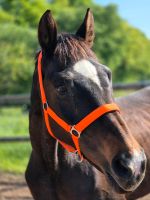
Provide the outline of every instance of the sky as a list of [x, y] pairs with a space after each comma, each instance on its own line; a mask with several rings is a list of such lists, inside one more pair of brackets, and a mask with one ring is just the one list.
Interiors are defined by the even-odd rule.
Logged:
[[115, 4], [118, 6], [118, 10], [121, 17], [126, 20], [132, 25], [137, 28], [139, 28], [150, 40], [150, 0], [95, 0], [95, 2], [101, 5], [107, 5], [111, 3]]

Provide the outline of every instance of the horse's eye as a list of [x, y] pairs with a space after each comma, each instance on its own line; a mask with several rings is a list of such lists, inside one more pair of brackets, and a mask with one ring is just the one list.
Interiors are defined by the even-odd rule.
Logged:
[[67, 88], [63, 85], [64, 86], [59, 86], [57, 89], [58, 94], [63, 96], [64, 95], [67, 93]]
[[108, 70], [107, 75], [110, 82], [111, 80], [111, 72], [109, 71]]

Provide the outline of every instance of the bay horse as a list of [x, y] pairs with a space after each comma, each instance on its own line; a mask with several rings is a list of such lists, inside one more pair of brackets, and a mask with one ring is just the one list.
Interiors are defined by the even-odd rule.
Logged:
[[126, 198], [131, 200], [139, 198], [149, 193], [150, 193], [150, 155], [149, 151], [150, 147], [150, 100], [150, 87], [146, 87], [146, 88], [140, 90], [134, 93], [124, 97], [117, 98], [116, 100], [121, 109], [121, 112], [124, 117], [124, 118], [127, 123], [130, 130], [132, 130], [132, 133], [134, 137], [144, 149], [147, 159], [147, 168], [144, 180], [143, 181], [139, 187], [133, 192], [126, 195]]
[[[31, 105], [29, 117], [29, 128], [32, 147], [32, 151], [28, 166], [25, 174], [27, 183], [35, 200], [88, 200], [111, 199], [115, 199], [117, 194], [120, 199], [124, 199], [124, 195], [118, 194], [134, 191], [140, 184], [144, 178], [146, 167], [146, 157], [143, 149], [133, 136], [116, 104], [112, 94], [112, 83], [111, 72], [109, 68], [99, 63], [94, 53], [91, 49], [94, 37], [94, 21], [92, 13], [89, 8], [84, 19], [76, 34], [69, 34], [65, 33], [57, 34], [57, 28], [56, 23], [48, 9], [40, 19], [38, 30], [38, 37], [41, 49], [37, 56], [36, 64], [33, 79], [31, 98]], [[107, 179], [113, 188], [111, 195], [103, 190], [101, 182], [103, 182], [102, 176]]]

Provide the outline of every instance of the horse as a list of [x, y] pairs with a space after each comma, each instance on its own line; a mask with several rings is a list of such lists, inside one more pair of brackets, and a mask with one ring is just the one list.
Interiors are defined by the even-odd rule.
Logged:
[[149, 139], [150, 135], [150, 105], [150, 87], [146, 87], [146, 88], [140, 90], [127, 96], [118, 98], [116, 100], [117, 104], [119, 105], [121, 109], [121, 113], [123, 114], [124, 118], [127, 123], [130, 130], [131, 130], [134, 137], [144, 149], [147, 159], [147, 168], [145, 177], [143, 181], [139, 187], [133, 192], [126, 195], [126, 198], [131, 200], [139, 198], [149, 193], [150, 191], [149, 180], [150, 182], [150, 160], [149, 149], [150, 143]]
[[[31, 105], [29, 115], [29, 128], [32, 150], [29, 162], [25, 173], [26, 181], [35, 200], [65, 200], [69, 199], [76, 200], [121, 199], [125, 199], [125, 193], [134, 191], [141, 183], [145, 175], [147, 159], [143, 149], [134, 137], [126, 123], [113, 97], [111, 71], [107, 66], [100, 64], [92, 49], [94, 37], [94, 20], [92, 12], [88, 8], [84, 20], [75, 34], [61, 33], [57, 35], [57, 26], [55, 21], [52, 16], [51, 11], [47, 10], [42, 16], [39, 22], [38, 31], [38, 37], [41, 48], [40, 52], [37, 54], [31, 94]], [[109, 193], [103, 189], [103, 185], [105, 178], [113, 189], [109, 189]]]

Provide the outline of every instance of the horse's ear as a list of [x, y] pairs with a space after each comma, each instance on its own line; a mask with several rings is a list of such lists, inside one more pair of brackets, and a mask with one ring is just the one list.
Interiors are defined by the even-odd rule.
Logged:
[[76, 35], [82, 37], [89, 46], [92, 47], [94, 38], [95, 37], [94, 30], [94, 18], [92, 13], [90, 9], [88, 8], [83, 22], [80, 27], [76, 33]]
[[49, 10], [47, 10], [42, 16], [39, 22], [38, 31], [38, 37], [40, 45], [43, 51], [47, 52], [48, 53], [53, 53], [54, 50], [56, 45], [57, 35], [57, 28], [56, 23], [53, 18], [51, 14], [51, 11]]

